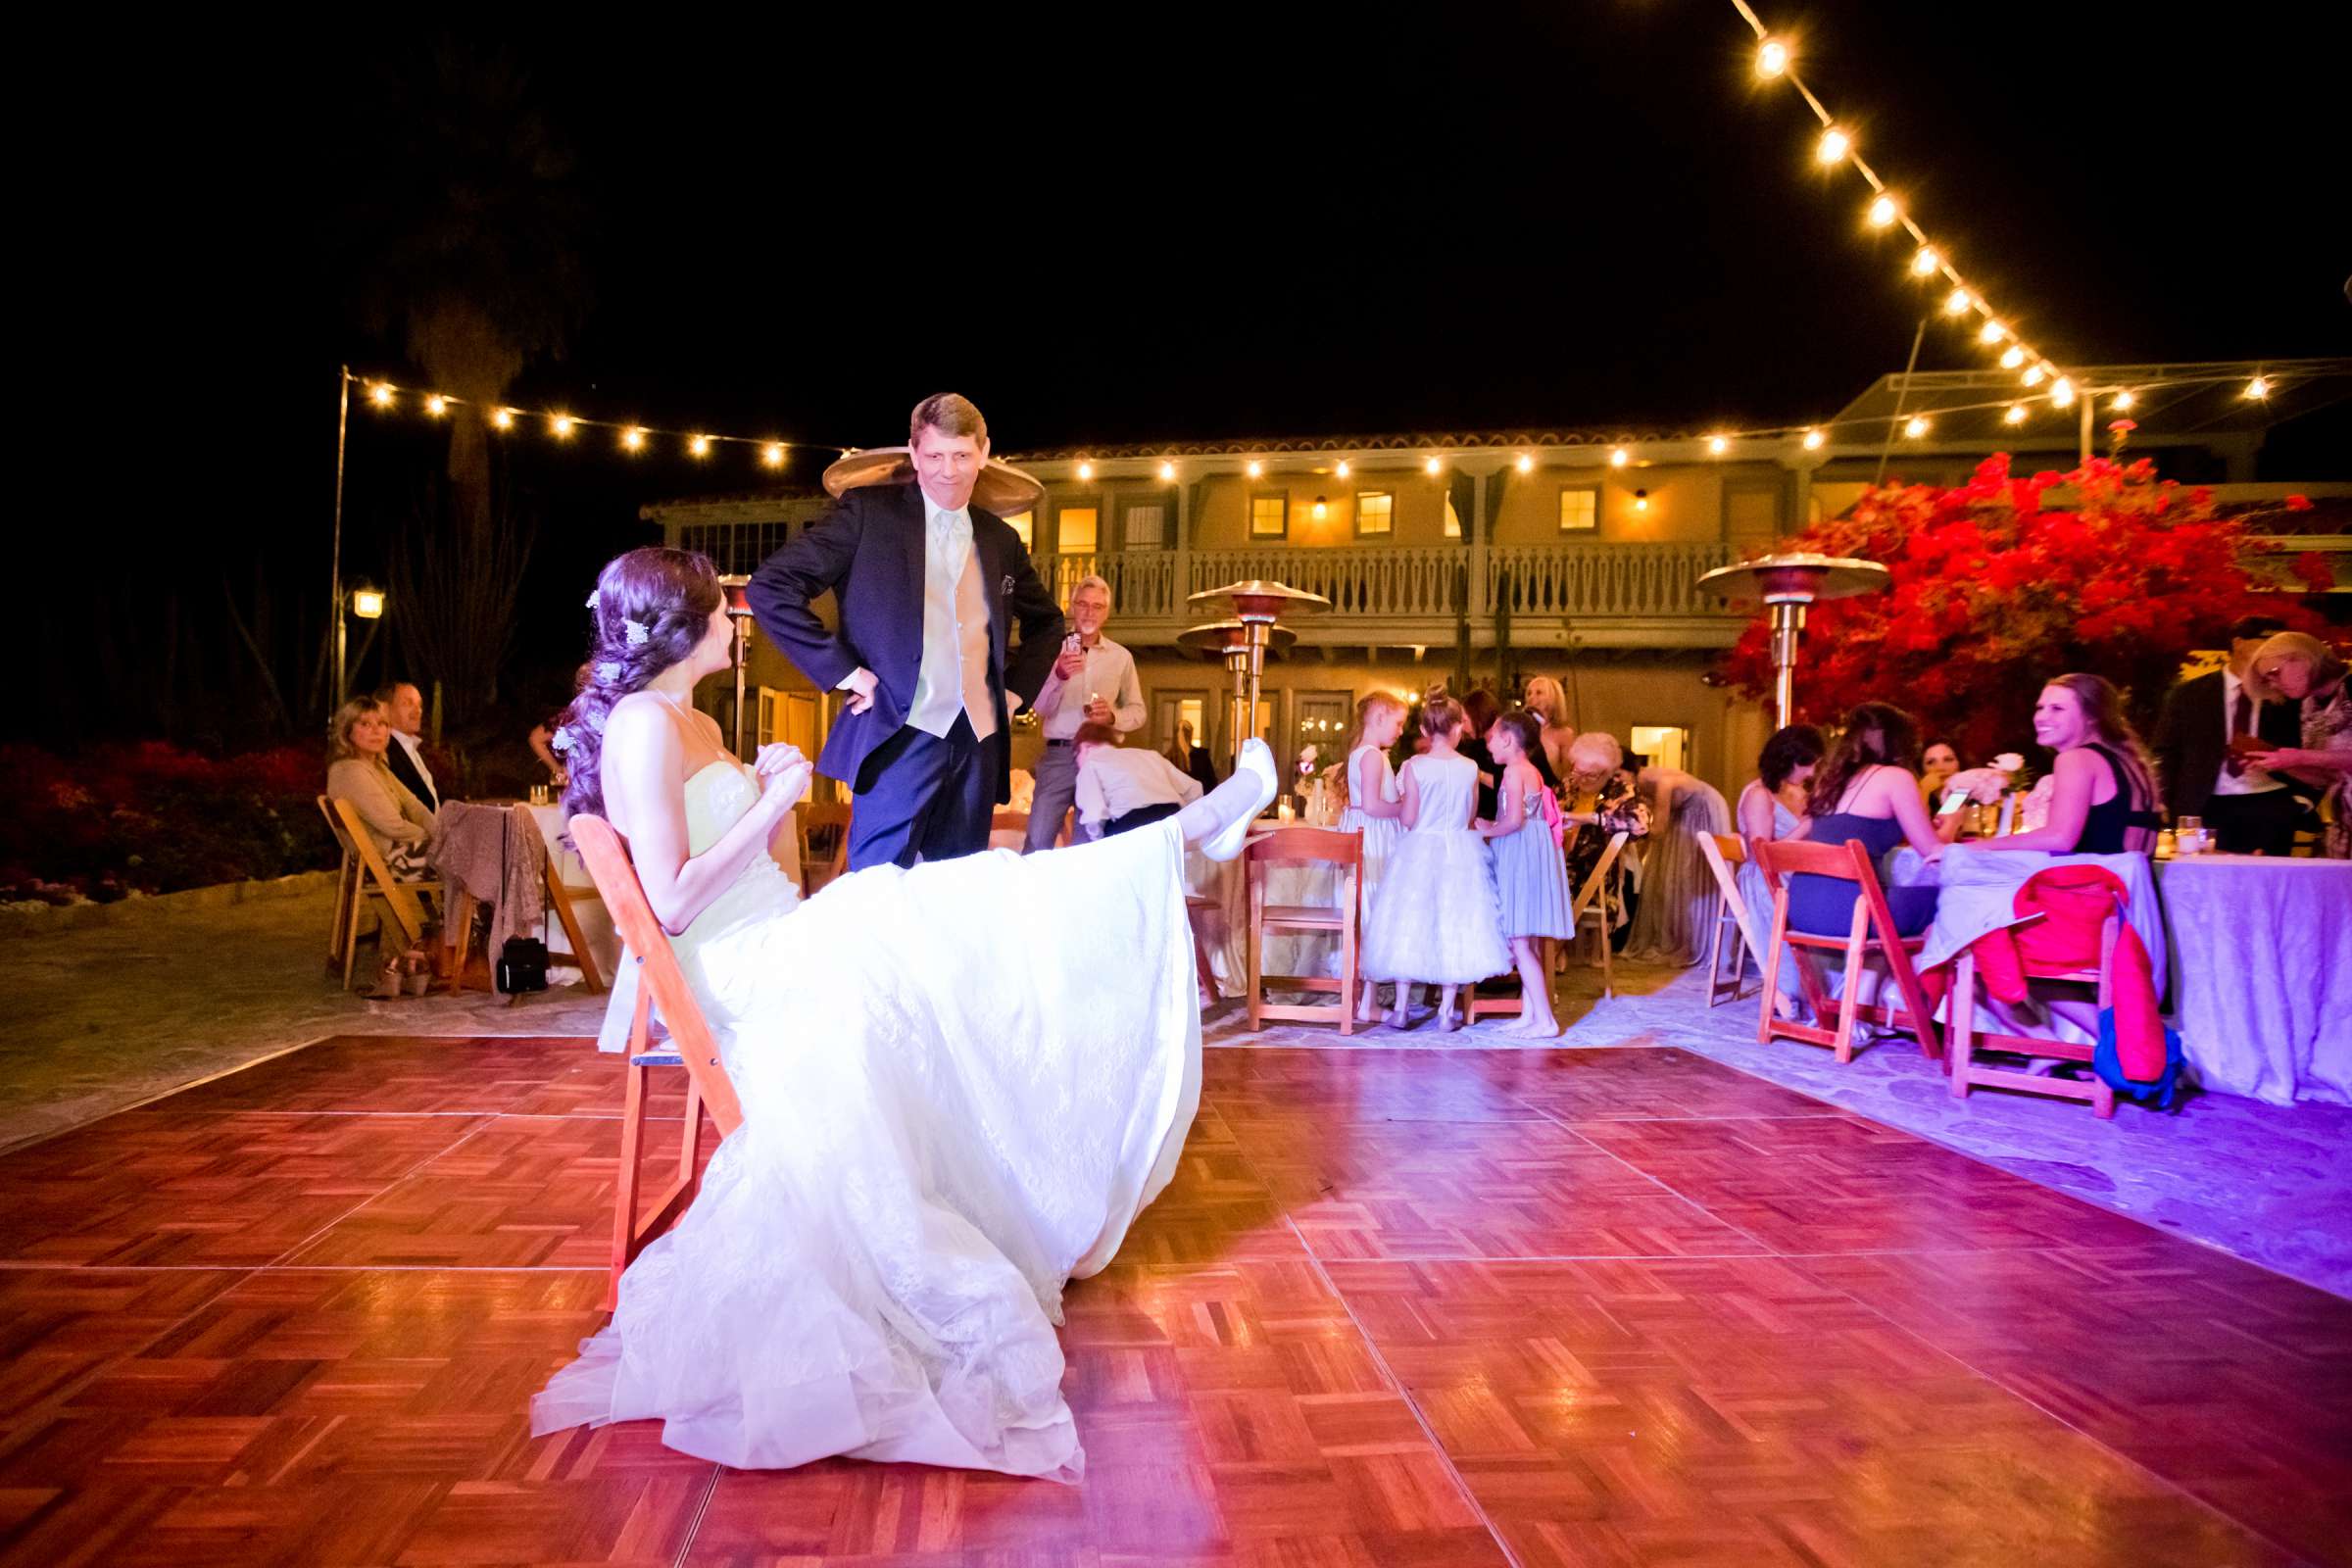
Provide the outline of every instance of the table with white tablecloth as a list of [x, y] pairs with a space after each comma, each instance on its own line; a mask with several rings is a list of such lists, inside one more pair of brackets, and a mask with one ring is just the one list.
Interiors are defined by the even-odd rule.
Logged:
[[2172, 946], [2170, 995], [2185, 1053], [2203, 1087], [2285, 1105], [2300, 1098], [2352, 1104], [2352, 861], [2199, 854], [2159, 862], [2158, 871]]
[[[1221, 862], [1210, 859], [1196, 850], [1188, 851], [1185, 858], [1187, 894], [1215, 900], [1216, 908], [1203, 911], [1196, 921], [1196, 939], [1205, 946], [1222, 996], [1240, 997], [1245, 990], [1248, 891], [1244, 858]], [[1267, 975], [1337, 977], [1340, 969], [1340, 944], [1336, 935], [1277, 932], [1266, 935], [1260, 971]], [[1340, 873], [1331, 864], [1276, 863], [1266, 870], [1269, 904], [1331, 906], [1339, 897]]]

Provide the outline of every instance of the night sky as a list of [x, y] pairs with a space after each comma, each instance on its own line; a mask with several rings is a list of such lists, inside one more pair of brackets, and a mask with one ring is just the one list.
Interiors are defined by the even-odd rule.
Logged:
[[[1860, 181], [1811, 167], [1812, 120], [1790, 90], [1755, 81], [1750, 34], [1725, 0], [1603, 0], [1544, 6], [1094, 9], [1051, 24], [1013, 9], [780, 8], [780, 21], [712, 23], [696, 11], [533, 12], [531, 29], [465, 41], [518, 61], [576, 161], [595, 304], [565, 356], [532, 367], [513, 398], [649, 422], [875, 446], [903, 438], [906, 408], [943, 386], [980, 401], [1001, 449], [1149, 439], [1523, 425], [1642, 427], [1817, 418], [1900, 363], [1929, 296], [1905, 276], [1908, 241], [1866, 234]], [[2352, 353], [2342, 26], [2303, 21], [2328, 7], [1839, 3], [1760, 9], [1799, 40], [1799, 68], [1929, 229], [2042, 350], [2065, 363]], [[411, 380], [395, 340], [370, 339], [353, 318], [346, 215], [369, 200], [370, 145], [425, 39], [414, 9], [367, 7], [279, 34], [152, 33], [105, 79], [96, 129], [31, 178], [57, 224], [53, 386], [108, 416], [57, 424], [56, 457], [88, 483], [151, 473], [118, 529], [144, 560], [265, 552], [273, 568], [324, 581], [336, 363]], [[747, 453], [709, 468], [584, 449], [516, 465], [546, 520], [534, 601], [569, 596], [602, 553], [644, 538], [634, 509], [650, 497], [757, 487], [765, 477]], [[355, 413], [352, 478], [358, 537], [432, 456]], [[1922, 368], [1977, 367], [1974, 346], [1931, 325]], [[2280, 434], [2309, 478], [2352, 456]]]

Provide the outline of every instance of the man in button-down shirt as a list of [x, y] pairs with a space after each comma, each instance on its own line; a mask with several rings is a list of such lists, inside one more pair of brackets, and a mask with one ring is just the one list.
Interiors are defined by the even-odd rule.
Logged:
[[1142, 728], [1147, 717], [1140, 682], [1130, 651], [1101, 634], [1111, 609], [1110, 589], [1103, 578], [1089, 574], [1071, 592], [1066, 618], [1071, 629], [1038, 697], [1037, 706], [1046, 746], [1034, 771], [1035, 789], [1024, 853], [1050, 848], [1075, 800], [1078, 766], [1076, 739], [1082, 724], [1105, 724], [1121, 736]]

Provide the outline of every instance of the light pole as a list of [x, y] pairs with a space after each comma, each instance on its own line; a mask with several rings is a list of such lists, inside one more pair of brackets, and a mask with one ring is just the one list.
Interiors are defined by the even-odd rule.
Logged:
[[329, 713], [344, 701], [346, 646], [344, 619], [344, 591], [340, 563], [346, 444], [351, 374], [347, 364], [339, 366], [339, 401], [330, 570], [331, 574], [330, 607], [332, 650], [332, 679]]

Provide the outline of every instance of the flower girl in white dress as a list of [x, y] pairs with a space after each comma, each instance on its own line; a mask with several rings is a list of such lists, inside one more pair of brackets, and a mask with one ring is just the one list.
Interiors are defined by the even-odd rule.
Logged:
[[[1359, 700], [1354, 737], [1347, 760], [1348, 806], [1339, 824], [1341, 830], [1362, 833], [1362, 859], [1359, 878], [1363, 915], [1368, 921], [1391, 856], [1401, 833], [1401, 792], [1388, 755], [1401, 734], [1407, 710], [1399, 698], [1378, 691]], [[1377, 1020], [1377, 980], [1363, 979], [1356, 1020], [1367, 1024]]]
[[1362, 959], [1366, 975], [1398, 982], [1389, 1024], [1401, 1030], [1408, 1022], [1411, 982], [1440, 985], [1439, 1027], [1446, 1032], [1461, 1026], [1453, 1011], [1456, 990], [1510, 968], [1511, 959], [1500, 931], [1500, 908], [1494, 861], [1484, 838], [1471, 825], [1479, 797], [1476, 763], [1456, 751], [1455, 742], [1467, 719], [1461, 704], [1440, 696], [1425, 704], [1421, 722], [1431, 750], [1407, 760], [1401, 771], [1404, 833], [1386, 869], [1379, 901], [1367, 923]]
[[791, 747], [765, 747], [752, 767], [725, 753], [715, 725], [689, 706], [696, 680], [728, 667], [731, 631], [716, 574], [701, 555], [644, 548], [611, 562], [600, 578], [591, 678], [564, 718], [570, 810], [605, 813], [628, 843], [640, 881], [720, 1043], [746, 1120], [715, 1152], [690, 1210], [626, 1271], [614, 1319], [532, 1402], [532, 1430], [658, 1417], [670, 1446], [735, 1467], [785, 1467], [835, 1454], [1076, 1479], [1083, 1466], [1055, 1333], [1064, 1284], [1105, 1265], [1138, 1213], [1168, 1182], [1198, 1103], [1200, 1045], [1182, 865], [1188, 844], [1229, 858], [1276, 787], [1272, 760], [1252, 741], [1231, 780], [1166, 822], [1052, 857], [994, 852], [904, 870], [882, 865], [837, 879], [805, 906], [765, 848], [810, 781], [810, 765]]

